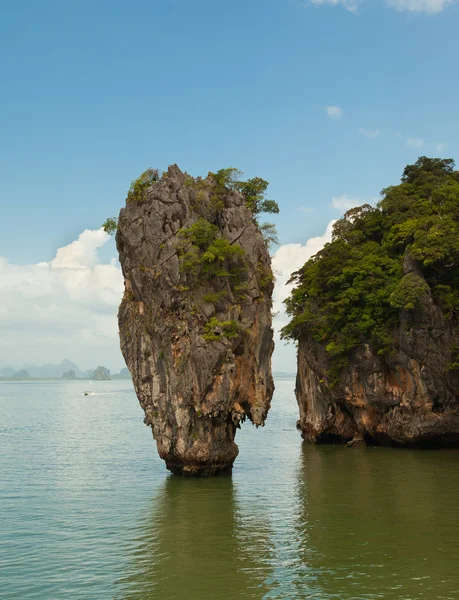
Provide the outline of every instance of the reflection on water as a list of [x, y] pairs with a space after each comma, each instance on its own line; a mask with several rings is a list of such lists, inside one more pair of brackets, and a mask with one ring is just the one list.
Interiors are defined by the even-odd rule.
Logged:
[[258, 430], [248, 427], [238, 434], [240, 454], [232, 477], [198, 480], [167, 477], [139, 519], [130, 564], [126, 574], [118, 580], [115, 598], [120, 600], [186, 598], [191, 600], [251, 598], [255, 599], [310, 598], [318, 591], [313, 574], [307, 563], [304, 547], [308, 532], [302, 528], [301, 495], [297, 491], [297, 469], [301, 451], [301, 442], [293, 425], [296, 408], [290, 396], [287, 410], [275, 414], [266, 428]]
[[317, 576], [317, 580], [323, 590], [321, 598], [353, 599], [418, 600], [458, 599], [459, 595], [458, 551], [459, 539], [459, 512], [456, 500], [459, 490], [458, 451], [414, 451], [383, 448], [349, 449], [337, 446], [305, 446], [302, 453], [302, 464], [298, 473], [300, 499], [303, 522], [309, 535], [304, 541], [305, 548], [309, 548], [308, 559]]
[[279, 381], [266, 428], [256, 430], [247, 423], [236, 437], [240, 450], [232, 476], [197, 481], [170, 476], [157, 456], [149, 430], [141, 426], [143, 415], [132, 390], [126, 391], [124, 382], [100, 382], [98, 397], [83, 396], [84, 382], [0, 384], [0, 473], [0, 596], [5, 599], [56, 600], [98, 599], [145, 600], [313, 599], [318, 600], [458, 600], [459, 490], [458, 451], [415, 451], [384, 448], [349, 449], [338, 446], [303, 446], [294, 425], [297, 415], [292, 381]]
[[257, 529], [245, 529], [231, 477], [223, 477], [213, 480], [193, 480], [168, 477], [144, 514], [138, 530], [138, 542], [130, 574], [117, 583], [126, 591], [114, 597], [127, 599], [180, 598], [212, 599], [219, 598], [262, 598], [266, 589], [264, 583], [268, 570], [268, 559], [271, 551], [266, 541], [270, 539], [261, 520]]

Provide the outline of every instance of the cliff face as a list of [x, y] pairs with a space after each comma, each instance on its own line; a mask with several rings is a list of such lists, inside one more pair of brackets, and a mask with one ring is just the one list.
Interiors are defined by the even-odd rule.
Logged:
[[132, 197], [121, 211], [118, 224], [117, 245], [125, 281], [125, 292], [119, 311], [119, 322], [121, 349], [132, 376], [137, 395], [145, 414], [145, 423], [151, 427], [159, 454], [173, 473], [188, 475], [210, 475], [230, 470], [238, 452], [234, 439], [239, 424], [247, 417], [257, 426], [264, 424], [274, 389], [270, 362], [273, 346], [271, 323], [271, 297], [273, 286], [269, 255], [260, 232], [240, 193], [221, 185], [211, 176], [204, 180], [191, 178], [173, 165], [158, 181], [151, 181], [136, 198]]
[[[435, 303], [430, 291], [424, 295], [416, 311], [400, 310], [399, 325], [392, 333], [395, 340], [395, 352], [381, 357], [369, 344], [363, 344], [353, 352], [348, 365], [342, 370], [338, 383], [330, 388], [325, 383], [331, 360], [326, 356], [325, 345], [308, 336], [301, 337], [299, 341], [296, 393], [300, 411], [299, 425], [306, 440], [316, 442], [342, 441], [350, 444], [375, 442], [384, 445], [434, 445], [438, 446], [459, 445], [459, 371], [451, 368], [452, 355], [459, 346], [459, 323], [456, 317], [447, 314]], [[407, 255], [404, 262], [404, 274], [414, 273], [422, 278], [420, 266]]]

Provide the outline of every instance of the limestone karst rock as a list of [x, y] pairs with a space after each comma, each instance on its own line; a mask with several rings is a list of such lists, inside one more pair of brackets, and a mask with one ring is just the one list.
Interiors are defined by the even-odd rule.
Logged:
[[283, 335], [298, 341], [298, 367], [296, 391], [300, 412], [299, 425], [306, 440], [318, 442], [346, 442], [351, 445], [372, 444], [419, 446], [436, 446], [459, 445], [459, 174], [452, 159], [420, 157], [416, 163], [405, 168], [400, 184], [383, 189], [381, 201], [375, 206], [366, 205], [349, 210], [333, 227], [332, 241], [291, 277], [297, 285], [285, 303], [292, 320], [283, 330]]
[[66, 371], [62, 374], [62, 378], [65, 379], [75, 379], [76, 377], [75, 371], [73, 370], [68, 370], [70, 371]]
[[28, 371], [24, 369], [22, 369], [17, 372], [14, 373], [11, 377], [15, 379], [27, 379], [31, 377]]
[[331, 388], [326, 385], [326, 374], [330, 367], [324, 344], [308, 336], [302, 336], [298, 343], [298, 369], [296, 383], [296, 392], [300, 413], [299, 426], [305, 439], [314, 442], [348, 442], [350, 446], [362, 443], [389, 445], [436, 446], [459, 445], [459, 375], [457, 370], [450, 370], [451, 348], [459, 347], [459, 325], [456, 319], [448, 319], [429, 293], [414, 314], [401, 310], [399, 326], [391, 332], [396, 340], [396, 351], [383, 357], [367, 342], [352, 353], [348, 365], [343, 368], [338, 382]]
[[93, 372], [91, 376], [92, 380], [111, 380], [110, 374], [110, 370], [102, 366], [98, 366]]
[[153, 177], [139, 193], [131, 194], [120, 214], [116, 240], [125, 281], [125, 292], [119, 311], [119, 322], [121, 349], [132, 376], [136, 392], [145, 414], [145, 423], [151, 427], [159, 453], [172, 473], [195, 476], [205, 476], [230, 471], [238, 452], [234, 439], [237, 427], [248, 417], [256, 426], [264, 425], [274, 388], [270, 360], [274, 345], [271, 324], [271, 299], [273, 280], [269, 255], [264, 240], [242, 194], [221, 184], [211, 174], [205, 179], [193, 179], [174, 165], [160, 178]]

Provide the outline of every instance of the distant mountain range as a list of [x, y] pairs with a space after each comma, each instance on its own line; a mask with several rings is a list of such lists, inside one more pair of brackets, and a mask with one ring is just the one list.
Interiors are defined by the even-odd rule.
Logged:
[[274, 379], [287, 379], [296, 378], [296, 373], [292, 373], [280, 372], [275, 371], [272, 373]]
[[[70, 380], [77, 379], [131, 379], [129, 371], [125, 366], [118, 374], [111, 374], [109, 369], [100, 365], [96, 368], [83, 371], [74, 363], [65, 358], [61, 363], [56, 365], [50, 363], [40, 366], [30, 363], [26, 363], [18, 368], [6, 367], [0, 368], [0, 378], [25, 379], [54, 379], [61, 378]], [[296, 377], [296, 373], [291, 373], [276, 371], [273, 374], [274, 379], [290, 379]]]
[[127, 368], [121, 369], [120, 373], [111, 375], [110, 370], [105, 367], [100, 366], [95, 369], [90, 369], [86, 371], [82, 371], [77, 365], [65, 358], [59, 365], [49, 363], [40, 366], [32, 363], [27, 363], [16, 369], [8, 366], [0, 369], [0, 378], [27, 379], [32, 379], [36, 378], [43, 379], [54, 379], [58, 378], [71, 379], [101, 378], [108, 379], [131, 379], [130, 374]]

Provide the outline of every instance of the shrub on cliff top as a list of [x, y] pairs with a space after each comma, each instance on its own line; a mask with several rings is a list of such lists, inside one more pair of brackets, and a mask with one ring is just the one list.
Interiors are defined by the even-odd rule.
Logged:
[[276, 201], [268, 199], [265, 196], [269, 183], [265, 180], [259, 177], [252, 178], [245, 181], [238, 179], [244, 174], [236, 168], [231, 167], [226, 169], [222, 169], [211, 175], [216, 183], [215, 198], [218, 200], [223, 192], [227, 189], [233, 189], [239, 191], [244, 195], [247, 207], [251, 210], [254, 218], [263, 236], [263, 238], [267, 246], [278, 243], [277, 232], [274, 224], [270, 223], [260, 223], [259, 219], [259, 215], [263, 213], [275, 214], [279, 214], [279, 207]]
[[140, 175], [141, 176], [132, 182], [128, 192], [127, 198], [127, 202], [142, 202], [145, 198], [144, 193], [147, 188], [160, 179], [160, 174], [158, 169], [149, 168]]
[[[454, 161], [421, 157], [416, 163], [405, 168], [400, 185], [389, 187], [382, 191], [383, 198], [376, 207], [366, 205], [350, 210], [334, 226], [332, 240], [290, 278], [297, 285], [285, 303], [292, 321], [281, 331], [284, 338], [299, 339], [306, 334], [325, 344], [327, 355], [337, 357], [336, 364], [345, 365], [344, 356], [363, 342], [369, 343], [381, 354], [393, 351], [392, 332], [399, 322], [399, 309], [413, 311], [422, 305], [422, 299], [430, 292], [449, 318], [459, 312], [459, 172], [454, 170]], [[410, 260], [414, 268], [407, 273], [403, 268], [404, 260]]]
[[[244, 174], [236, 168], [230, 167], [225, 169], [221, 169], [215, 173], [209, 173], [215, 184], [211, 199], [215, 209], [219, 210], [223, 208], [223, 197], [227, 190], [236, 190], [244, 194], [247, 206], [251, 209], [254, 219], [260, 230], [267, 246], [278, 243], [276, 229], [273, 223], [259, 223], [259, 215], [263, 213], [276, 214], [280, 212], [277, 202], [266, 198], [265, 194], [269, 183], [261, 178], [257, 177], [244, 181], [239, 178]], [[140, 175], [137, 179], [132, 182], [127, 195], [127, 202], [144, 202], [146, 189], [161, 179], [161, 174], [158, 169], [149, 168]], [[111, 234], [115, 231], [108, 222], [113, 219], [109, 219], [103, 224], [104, 230], [107, 224], [106, 231]], [[185, 181], [185, 186], [190, 188], [193, 184], [193, 178], [189, 177]], [[169, 172], [164, 170], [162, 177], [166, 178]], [[197, 193], [202, 195], [202, 191]]]

